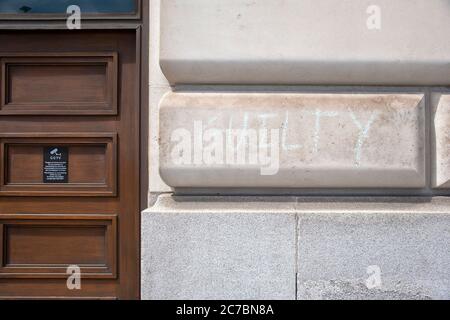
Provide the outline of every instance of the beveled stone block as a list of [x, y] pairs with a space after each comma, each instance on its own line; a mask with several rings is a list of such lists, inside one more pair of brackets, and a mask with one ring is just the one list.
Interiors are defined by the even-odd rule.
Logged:
[[432, 183], [434, 188], [450, 188], [450, 139], [450, 94], [442, 94], [436, 93], [432, 95], [433, 127], [433, 155], [432, 178]]
[[425, 122], [423, 94], [331, 94], [259, 93], [169, 93], [163, 99], [160, 106], [160, 172], [163, 179], [169, 186], [177, 188], [406, 188], [425, 188]]
[[171, 84], [262, 84], [275, 85], [293, 84], [312, 85], [450, 85], [450, 25], [448, 0], [378, 0], [374, 2], [355, 0], [282, 0], [260, 1], [236, 0], [164, 0], [161, 4], [161, 49], [160, 62], [164, 73]]

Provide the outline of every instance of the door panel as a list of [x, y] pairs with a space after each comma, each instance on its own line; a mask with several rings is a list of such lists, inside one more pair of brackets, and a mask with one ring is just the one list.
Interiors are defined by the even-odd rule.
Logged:
[[3, 215], [0, 221], [0, 227], [3, 234], [4, 243], [0, 273], [0, 278], [67, 278], [66, 270], [68, 265], [78, 265], [82, 270], [83, 278], [109, 278], [113, 279], [117, 277], [117, 216], [109, 215], [60, 215], [56, 217], [49, 215]]
[[[11, 32], [1, 31], [0, 36], [0, 59], [1, 69], [0, 94], [0, 298], [46, 297], [63, 298], [138, 299], [139, 267], [139, 104], [138, 99], [139, 75], [136, 62], [136, 35], [134, 31], [17, 31]], [[68, 276], [66, 272], [69, 264], [81, 267], [81, 290], [69, 290], [66, 283]]]
[[[117, 188], [116, 176], [117, 170], [117, 137], [115, 133], [71, 133], [61, 134], [45, 133], [23, 134], [18, 133], [12, 134], [0, 134], [0, 151], [3, 156], [0, 165], [0, 195], [15, 195], [22, 196], [31, 195], [54, 196], [115, 196]], [[66, 165], [67, 177], [67, 183], [49, 183], [44, 180], [45, 173], [45, 150], [46, 146], [57, 146], [65, 149], [70, 158]]]
[[0, 114], [47, 114], [51, 115], [60, 114], [82, 115], [87, 114], [117, 114], [117, 52], [105, 53], [80, 53], [74, 52], [72, 53], [10, 54], [6, 54], [1, 58], [2, 90], [2, 103], [0, 107]]

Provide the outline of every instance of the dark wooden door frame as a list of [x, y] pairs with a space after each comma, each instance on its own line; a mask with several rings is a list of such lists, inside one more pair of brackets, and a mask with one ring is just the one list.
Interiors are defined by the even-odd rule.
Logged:
[[[148, 147], [149, 125], [149, 88], [148, 84], [149, 74], [149, 0], [137, 0], [138, 4], [138, 10], [137, 14], [131, 17], [111, 16], [104, 15], [96, 17], [91, 15], [87, 20], [82, 20], [82, 30], [134, 30], [136, 37], [136, 78], [136, 82], [140, 84], [135, 88], [135, 93], [136, 101], [139, 101], [140, 137], [140, 148], [139, 152], [140, 164], [139, 174], [140, 194], [140, 206], [141, 211], [147, 208], [148, 204]], [[4, 17], [0, 16], [0, 30], [8, 30], [15, 31], [32, 30], [36, 31], [43, 30], [66, 30], [69, 36], [71, 31], [67, 29], [66, 22], [67, 16], [34, 16], [28, 15], [25, 20], [23, 17], [16, 19], [10, 16]], [[137, 265], [139, 270], [139, 274], [136, 285], [135, 297], [140, 297], [140, 212], [136, 212], [136, 219], [137, 223], [135, 233], [139, 248]]]

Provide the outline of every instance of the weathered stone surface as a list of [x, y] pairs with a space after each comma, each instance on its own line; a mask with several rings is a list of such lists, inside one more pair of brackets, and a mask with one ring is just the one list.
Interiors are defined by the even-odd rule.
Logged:
[[432, 148], [433, 152], [432, 183], [435, 188], [450, 188], [450, 94], [442, 94], [436, 93], [432, 95], [433, 127], [433, 144]]
[[142, 299], [273, 299], [295, 299], [295, 216], [291, 213], [272, 212], [268, 210], [264, 212], [243, 212], [239, 210], [224, 212], [216, 211], [208, 206], [201, 210], [193, 204], [171, 202], [171, 198], [162, 196], [153, 208], [142, 214], [142, 266], [141, 270], [142, 280]]
[[166, 93], [171, 91], [170, 87], [150, 87], [149, 91], [150, 103], [150, 118], [149, 123], [150, 127], [149, 138], [149, 175], [149, 184], [151, 192], [166, 192], [171, 191], [169, 187], [163, 182], [159, 174], [159, 116], [157, 116], [159, 112], [159, 104], [162, 98]]
[[425, 123], [423, 94], [319, 94], [267, 93], [170, 93], [163, 98], [160, 109], [160, 173], [164, 181], [172, 187], [257, 188], [420, 188], [425, 186]]
[[415, 85], [450, 85], [450, 33], [449, 4], [447, 0], [385, 0], [369, 1], [353, 0], [349, 1], [333, 0], [282, 0], [260, 1], [235, 0], [163, 0], [161, 10], [161, 63], [163, 71], [171, 83], [238, 84], [308, 84]]
[[321, 213], [299, 214], [298, 225], [299, 240], [298, 245], [298, 299], [446, 299], [450, 299], [450, 257], [449, 253], [450, 235], [450, 215], [439, 213], [423, 213], [410, 204], [411, 213], [375, 212], [367, 212], [368, 210], [350, 213]]
[[[155, 206], [142, 213], [142, 299], [253, 299], [378, 299], [450, 299], [450, 258], [448, 251], [450, 240], [450, 199], [446, 197], [425, 198], [345, 197], [326, 198], [315, 197], [178, 197], [161, 195]], [[379, 274], [381, 282], [375, 281]]]
[[[149, 43], [149, 130], [149, 193], [154, 193], [168, 192], [170, 189], [161, 179], [159, 173], [159, 148], [158, 144], [159, 138], [159, 117], [157, 116], [159, 112], [159, 104], [163, 95], [172, 89], [161, 70], [159, 62], [160, 32], [160, 0], [151, 0], [149, 4], [150, 17], [149, 22], [150, 26]], [[148, 197], [153, 198], [151, 194]]]

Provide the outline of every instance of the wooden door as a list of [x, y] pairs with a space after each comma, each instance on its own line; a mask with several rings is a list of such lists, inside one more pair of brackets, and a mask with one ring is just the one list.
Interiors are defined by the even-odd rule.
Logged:
[[[136, 31], [78, 31], [0, 31], [0, 38], [0, 265], [0, 298], [75, 298], [134, 299], [139, 297], [139, 122], [139, 78], [136, 60]], [[68, 278], [78, 266], [81, 272], [81, 290], [67, 285]]]

